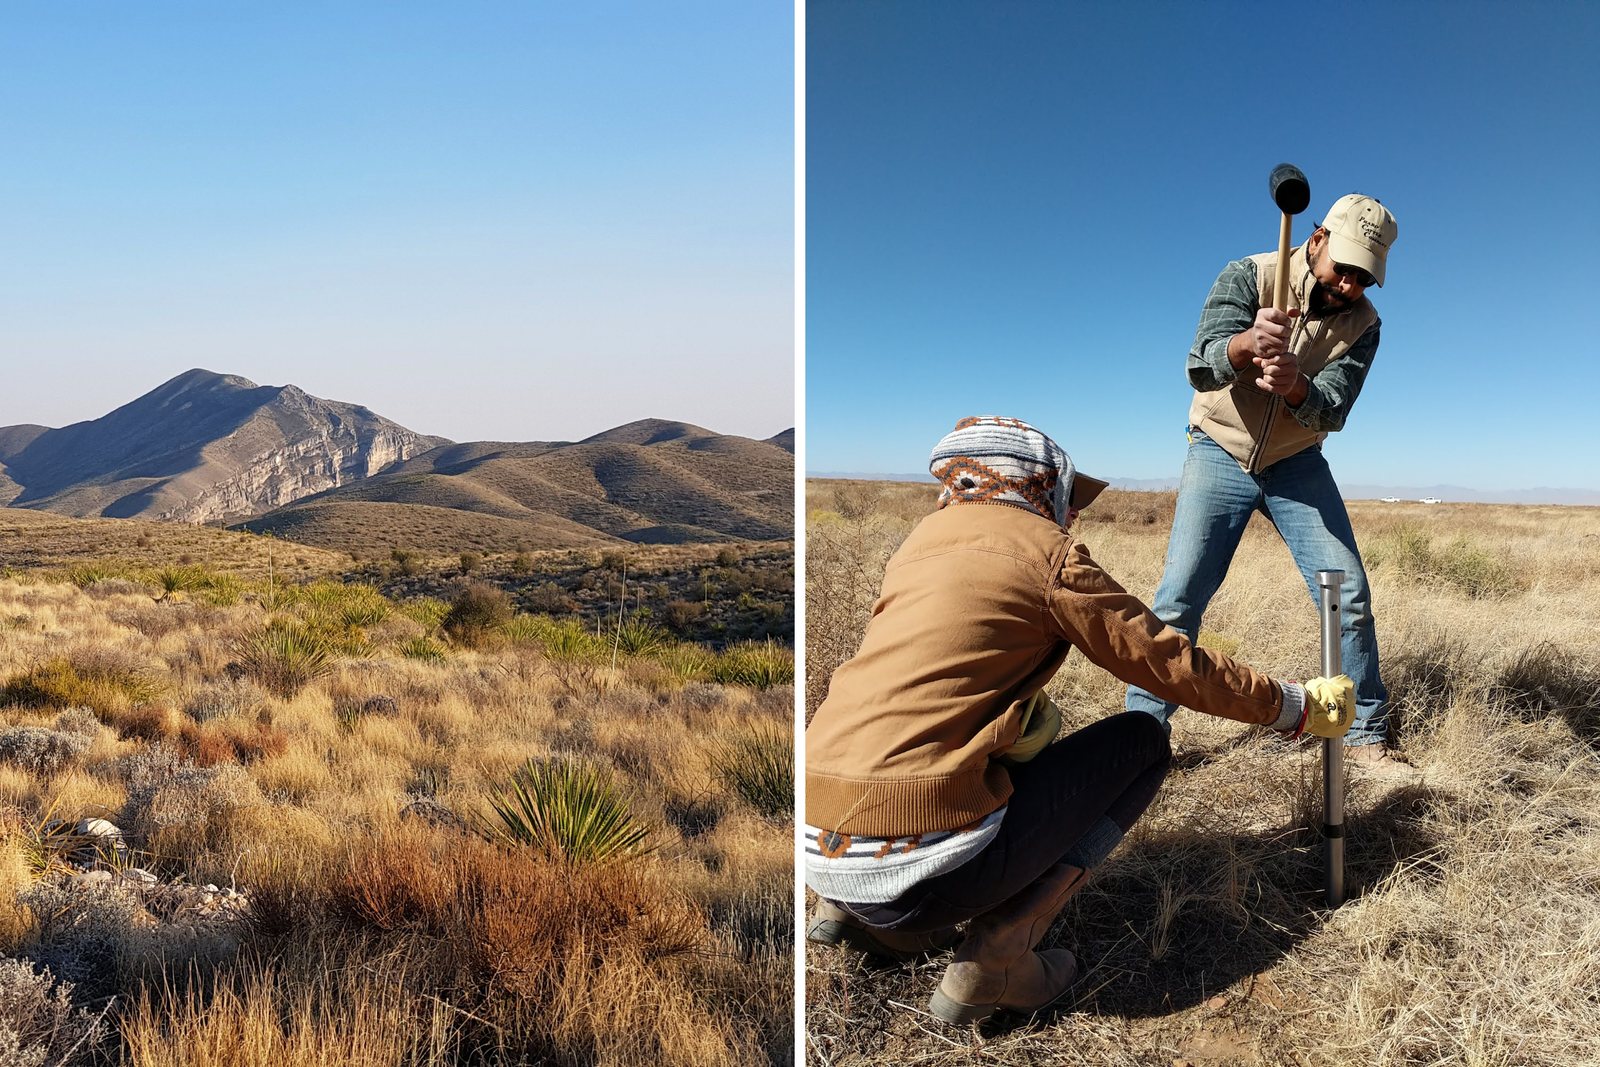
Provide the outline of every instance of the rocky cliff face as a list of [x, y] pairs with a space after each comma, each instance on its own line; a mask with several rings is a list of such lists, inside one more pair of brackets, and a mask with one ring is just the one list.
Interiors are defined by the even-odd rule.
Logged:
[[149, 517], [194, 522], [232, 521], [260, 514], [332, 488], [348, 485], [376, 474], [389, 467], [435, 447], [438, 441], [403, 429], [381, 429], [365, 436], [342, 431], [286, 444], [250, 458], [242, 472], [203, 488], [193, 497]]
[[194, 369], [104, 417], [60, 429], [0, 428], [0, 471], [18, 488], [9, 504], [77, 516], [137, 517], [200, 522], [237, 520], [268, 511], [313, 494], [359, 481], [449, 441], [413, 432], [362, 407], [314, 397], [294, 386], [262, 387], [241, 378]]

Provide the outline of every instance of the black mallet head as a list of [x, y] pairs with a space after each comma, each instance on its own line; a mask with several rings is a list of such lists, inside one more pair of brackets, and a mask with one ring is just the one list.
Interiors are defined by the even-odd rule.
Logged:
[[1308, 182], [1303, 173], [1296, 167], [1288, 163], [1282, 163], [1274, 168], [1269, 179], [1269, 188], [1273, 201], [1285, 215], [1296, 215], [1305, 210], [1309, 203], [1310, 195]]

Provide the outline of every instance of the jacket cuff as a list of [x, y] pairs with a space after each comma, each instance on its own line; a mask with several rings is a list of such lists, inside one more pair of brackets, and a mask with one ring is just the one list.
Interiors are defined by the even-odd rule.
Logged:
[[1293, 682], [1278, 682], [1282, 697], [1282, 706], [1278, 718], [1271, 724], [1271, 728], [1283, 732], [1293, 732], [1300, 728], [1305, 713], [1305, 690], [1300, 684]]

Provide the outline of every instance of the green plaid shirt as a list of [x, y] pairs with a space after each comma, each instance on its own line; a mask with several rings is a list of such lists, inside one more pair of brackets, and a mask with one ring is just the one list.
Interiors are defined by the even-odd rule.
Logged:
[[[1251, 328], [1260, 305], [1255, 266], [1247, 261], [1233, 261], [1222, 271], [1204, 303], [1195, 341], [1187, 359], [1187, 376], [1194, 389], [1203, 392], [1221, 389], [1239, 377], [1226, 355], [1230, 338]], [[1346, 352], [1311, 379], [1307, 396], [1299, 407], [1290, 409], [1298, 423], [1315, 432], [1341, 431], [1378, 350], [1381, 320], [1374, 322]], [[1316, 321], [1297, 317], [1290, 345], [1298, 343], [1302, 333]]]

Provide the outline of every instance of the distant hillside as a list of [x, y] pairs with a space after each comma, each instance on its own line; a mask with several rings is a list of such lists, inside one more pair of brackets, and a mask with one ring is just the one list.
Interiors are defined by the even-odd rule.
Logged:
[[443, 438], [420, 435], [361, 406], [319, 399], [293, 386], [259, 386], [243, 378], [195, 368], [104, 416], [60, 429], [31, 426], [0, 427], [0, 505], [47, 511], [75, 517], [147, 518], [205, 522], [255, 515], [327, 489], [366, 478], [410, 457], [447, 443]]
[[776, 442], [787, 437], [792, 448], [793, 430], [766, 441], [718, 434], [694, 425], [654, 419], [628, 423], [577, 442], [475, 443], [442, 445], [361, 482], [327, 491], [243, 523], [242, 527], [320, 546], [355, 551], [397, 546], [436, 551], [566, 547], [612, 543], [670, 543], [793, 539], [794, 454]]

